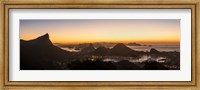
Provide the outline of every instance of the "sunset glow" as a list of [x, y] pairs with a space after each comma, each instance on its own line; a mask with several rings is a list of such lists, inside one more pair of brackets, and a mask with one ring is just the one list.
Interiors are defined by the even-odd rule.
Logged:
[[72, 44], [77, 43], [83, 43], [104, 42], [121, 42], [126, 43], [131, 42], [152, 43], [168, 43], [179, 44], [180, 42], [180, 20], [172, 19], [174, 20], [165, 19], [167, 20], [161, 19], [157, 19], [159, 20], [153, 19], [121, 19], [85, 19], [87, 20], [81, 19], [75, 19], [71, 20], [20, 20], [20, 39], [28, 40], [36, 38], [47, 33], [49, 33], [50, 37], [50, 40], [54, 43]]

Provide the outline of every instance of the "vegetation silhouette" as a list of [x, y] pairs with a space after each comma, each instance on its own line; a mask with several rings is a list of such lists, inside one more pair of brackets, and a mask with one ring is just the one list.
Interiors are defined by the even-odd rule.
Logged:
[[116, 70], [116, 68], [112, 62], [104, 62], [100, 60], [93, 61], [89, 60], [84, 60], [86, 61], [74, 61], [68, 64], [68, 67], [73, 70]]

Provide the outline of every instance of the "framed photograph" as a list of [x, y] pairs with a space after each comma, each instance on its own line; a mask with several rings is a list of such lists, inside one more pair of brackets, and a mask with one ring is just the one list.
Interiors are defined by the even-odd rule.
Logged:
[[198, 77], [197, 72], [199, 69], [198, 63], [199, 65], [197, 50], [198, 46], [197, 42], [199, 21], [198, 12], [199, 6], [198, 1], [192, 2], [133, 2], [135, 1], [129, 2], [89, 2], [91, 1], [83, 2], [22, 2], [2, 1], [2, 30], [3, 40], [2, 44], [3, 50], [2, 73], [3, 87], [22, 87], [26, 86], [30, 88], [34, 86], [39, 89], [43, 88], [39, 86], [44, 86], [49, 88], [54, 87], [64, 87], [67, 89], [79, 86], [90, 88], [93, 87], [100, 88], [113, 89], [119, 86], [124, 87], [131, 87], [134, 89], [145, 89], [149, 88], [160, 89], [161, 87], [171, 89], [198, 89]]

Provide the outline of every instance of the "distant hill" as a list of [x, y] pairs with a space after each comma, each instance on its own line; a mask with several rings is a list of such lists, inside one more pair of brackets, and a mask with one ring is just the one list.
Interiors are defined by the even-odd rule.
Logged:
[[129, 48], [125, 45], [123, 43], [119, 43], [115, 45], [110, 51], [111, 52], [110, 55], [115, 56], [136, 56], [138, 54], [137, 51], [135, 51]]
[[102, 56], [110, 55], [110, 49], [108, 48], [102, 47], [97, 48], [95, 51], [94, 51], [89, 54], [95, 55]]
[[82, 54], [87, 54], [95, 50], [95, 49], [92, 43], [90, 43], [88, 47], [83, 48], [81, 51]]
[[135, 43], [129, 43], [126, 45], [135, 46], [143, 46], [141, 44]]
[[155, 54], [160, 53], [159, 51], [153, 48], [151, 48], [150, 51], [151, 54]]
[[59, 67], [61, 63], [62, 62], [67, 59], [68, 55], [69, 57], [69, 52], [66, 51], [61, 49], [58, 47], [54, 46], [50, 40], [49, 41], [49, 37], [48, 33], [44, 35], [32, 40], [27, 41], [23, 40], [20, 40], [20, 69], [23, 70], [32, 70], [30, 69], [37, 70], [41, 70], [46, 69], [44, 70], [53, 69], [60, 69], [63, 67]]

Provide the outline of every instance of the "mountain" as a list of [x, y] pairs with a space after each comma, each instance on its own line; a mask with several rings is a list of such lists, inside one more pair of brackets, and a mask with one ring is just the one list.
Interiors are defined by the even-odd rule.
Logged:
[[95, 49], [92, 43], [90, 43], [88, 47], [82, 49], [81, 52], [83, 54], [87, 54], [95, 50]]
[[135, 46], [143, 46], [141, 44], [135, 43], [129, 43], [126, 45]]
[[46, 70], [59, 69], [63, 68], [61, 64], [69, 57], [69, 52], [66, 51], [61, 49], [58, 47], [53, 45], [49, 38], [49, 37], [48, 33], [44, 35], [32, 40], [27, 41], [23, 40], [20, 40], [20, 69], [23, 70]]
[[155, 54], [159, 53], [159, 51], [153, 48], [151, 48], [150, 51], [151, 54]]
[[109, 55], [116, 56], [137, 56], [138, 53], [135, 51], [127, 47], [127, 46], [122, 43], [119, 43], [117, 44], [110, 50], [111, 54]]
[[98, 48], [89, 54], [101, 56], [105, 56], [110, 54], [110, 49], [108, 48], [102, 47], [100, 47]]

